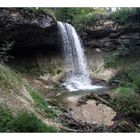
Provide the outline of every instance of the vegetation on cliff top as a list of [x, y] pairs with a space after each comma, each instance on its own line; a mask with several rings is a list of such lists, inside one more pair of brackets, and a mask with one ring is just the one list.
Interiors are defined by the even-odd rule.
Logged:
[[130, 23], [139, 24], [140, 22], [140, 9], [138, 8], [116, 8], [116, 11], [112, 11], [112, 8], [39, 8], [38, 10], [34, 9], [33, 11], [37, 12], [43, 11], [47, 13], [49, 13], [55, 17], [58, 21], [68, 22], [72, 24], [76, 27], [78, 31], [82, 31], [87, 25], [91, 25], [93, 23], [97, 21], [109, 19], [115, 21], [115, 22], [123, 25], [126, 24], [132, 24]]

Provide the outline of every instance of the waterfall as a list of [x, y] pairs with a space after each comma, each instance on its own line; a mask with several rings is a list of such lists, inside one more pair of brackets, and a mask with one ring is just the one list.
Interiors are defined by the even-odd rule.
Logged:
[[91, 82], [87, 66], [85, 54], [84, 56], [84, 51], [81, 41], [80, 43], [80, 39], [74, 27], [68, 23], [66, 23], [58, 22], [58, 29], [61, 41], [62, 41], [63, 50], [64, 58], [65, 58], [66, 70], [65, 82], [63, 84], [69, 91], [84, 90], [96, 88], [100, 87], [99, 86], [95, 86], [91, 85]]

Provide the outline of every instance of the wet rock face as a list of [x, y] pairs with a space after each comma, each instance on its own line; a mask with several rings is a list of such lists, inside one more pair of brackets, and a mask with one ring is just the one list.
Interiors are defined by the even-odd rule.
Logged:
[[0, 11], [0, 42], [2, 45], [3, 41], [13, 41], [15, 42], [11, 52], [14, 57], [17, 56], [21, 56], [24, 54], [27, 56], [32, 54], [32, 52], [37, 52], [41, 50], [49, 53], [58, 49], [57, 46], [57, 29], [56, 22], [54, 18], [48, 14], [41, 12], [35, 12], [28, 10], [25, 8], [1, 8]]
[[0, 24], [1, 28], [5, 28], [6, 30], [8, 29], [22, 25], [28, 24], [29, 25], [35, 25], [40, 27], [43, 28], [49, 27], [53, 25], [54, 23], [55, 25], [55, 21], [53, 17], [49, 15], [42, 12], [43, 13], [34, 13], [30, 11], [23, 8], [1, 8], [0, 11], [0, 22], [1, 20]]
[[89, 26], [86, 27], [86, 31], [85, 32], [86, 34], [85, 39], [87, 43], [87, 46], [98, 48], [100, 48], [105, 51], [110, 51], [116, 49], [122, 45], [124, 43], [128, 43], [133, 40], [134, 42], [138, 42], [140, 39], [140, 33], [139, 35], [140, 30], [139, 26], [137, 24], [135, 25], [120, 25], [117, 23], [111, 20], [100, 20], [95, 22]]

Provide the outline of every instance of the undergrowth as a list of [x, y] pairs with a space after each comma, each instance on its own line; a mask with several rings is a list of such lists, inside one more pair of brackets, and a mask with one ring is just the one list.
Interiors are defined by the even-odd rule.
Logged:
[[134, 90], [130, 88], [126, 87], [120, 87], [116, 89], [115, 88], [115, 92], [114, 90], [113, 93], [112, 98], [110, 102], [112, 106], [114, 106], [115, 109], [120, 112], [123, 116], [132, 118], [132, 121], [138, 121], [139, 123], [140, 111], [140, 96], [134, 92]]
[[47, 117], [52, 118], [52, 119], [56, 117], [57, 113], [55, 108], [49, 107], [49, 105], [48, 105], [46, 100], [34, 89], [33, 88], [28, 86], [27, 89], [30, 94], [32, 97], [35, 103], [35, 104], [39, 110], [43, 111]]
[[52, 126], [48, 126], [45, 124], [32, 113], [22, 112], [20, 112], [15, 115], [13, 115], [11, 110], [6, 107], [5, 107], [1, 105], [0, 106], [0, 132], [58, 132], [57, 128], [56, 128]]
[[0, 63], [0, 87], [5, 90], [13, 89], [14, 91], [19, 89], [19, 88], [22, 84], [22, 79], [21, 79], [19, 74], [15, 72], [11, 69], [8, 67], [4, 65], [1, 65]]
[[140, 60], [139, 53], [140, 51], [138, 45], [133, 44], [135, 43], [130, 44], [132, 43], [128, 44], [126, 44], [122, 45], [119, 49], [112, 53], [109, 57], [105, 58], [105, 68], [113, 68], [118, 69], [118, 73], [112, 78], [111, 78], [109, 82], [112, 83], [114, 82], [118, 84], [116, 88], [111, 90], [112, 94], [112, 97], [110, 101], [110, 102], [118, 112], [120, 112], [122, 116], [124, 116], [130, 119], [135, 122], [139, 123], [140, 113], [140, 94], [139, 96], [140, 88]]
[[59, 131], [54, 127], [52, 126], [48, 126], [45, 124], [32, 113], [31, 113], [22, 112], [18, 114], [14, 120], [13, 125], [15, 133], [16, 132], [55, 132]]
[[11, 110], [6, 107], [2, 105], [0, 105], [0, 132], [12, 132], [13, 130], [13, 126], [12, 126], [14, 118], [12, 114]]

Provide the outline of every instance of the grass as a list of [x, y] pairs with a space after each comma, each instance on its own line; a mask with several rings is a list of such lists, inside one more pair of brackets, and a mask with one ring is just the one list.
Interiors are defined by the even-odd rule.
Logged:
[[43, 111], [47, 116], [47, 117], [52, 118], [52, 119], [56, 117], [57, 114], [55, 110], [56, 109], [50, 108], [49, 107], [46, 100], [40, 95], [39, 94], [36, 90], [30, 87], [27, 88], [27, 89], [30, 94], [32, 97], [35, 103], [35, 104], [39, 110]]
[[52, 126], [48, 126], [45, 124], [32, 113], [23, 112], [19, 112], [19, 113], [13, 116], [12, 111], [6, 107], [2, 106], [0, 106], [0, 132], [58, 132], [58, 129]]
[[[23, 113], [21, 112], [19, 113], [15, 116], [13, 116], [12, 111], [6, 107], [4, 107], [0, 105], [0, 132], [55, 132], [57, 131], [56, 128], [55, 128], [51, 126], [47, 126], [33, 114], [28, 113], [24, 112]], [[14, 91], [15, 93], [19, 93], [20, 91], [21, 86], [23, 85], [25, 86], [32, 97], [34, 101], [36, 108], [41, 112], [39, 113], [43, 113], [48, 117], [54, 119], [57, 114], [56, 115], [56, 110], [53, 108], [49, 108], [49, 107], [46, 101], [36, 90], [29, 86], [30, 85], [23, 80], [22, 79], [22, 75], [19, 74], [21, 73], [17, 73], [10, 68], [4, 65], [1, 65], [0, 63], [0, 88], [9, 92]]]
[[122, 62], [122, 60], [118, 61], [118, 60], [114, 54], [112, 52], [110, 55], [105, 57], [104, 60], [104, 67], [107, 68], [117, 68]]
[[113, 93], [117, 94], [121, 94], [119, 93], [124, 94], [135, 94], [135, 88], [131, 87], [121, 86], [123, 87], [119, 87], [113, 90]]
[[110, 101], [110, 103], [116, 110], [120, 112], [123, 116], [133, 118], [133, 122], [134, 120], [139, 122], [140, 112], [140, 97], [136, 92], [134, 88], [130, 87], [122, 86], [123, 87], [119, 87], [112, 91], [113, 92], [112, 97]]
[[120, 73], [119, 73], [116, 75], [111, 79], [110, 80], [110, 81], [117, 80], [119, 81], [121, 86], [126, 86], [131, 88], [132, 90], [132, 88], [136, 90], [137, 91], [139, 91], [140, 89], [140, 63], [139, 61], [135, 61], [137, 62], [129, 63], [127, 64], [122, 66], [123, 68]]
[[53, 76], [54, 76], [62, 72], [62, 68], [61, 65], [63, 64], [59, 63], [59, 65], [56, 65], [55, 63], [50, 65], [49, 65], [46, 67], [32, 66], [13, 66], [13, 69], [16, 71], [28, 76], [37, 77], [41, 76], [39, 75], [49, 74]]
[[26, 85], [25, 86], [33, 99], [36, 107], [37, 107], [38, 111], [42, 112], [43, 113], [48, 117], [53, 119], [54, 118], [57, 116], [57, 110], [59, 110], [55, 107], [49, 107], [49, 105], [48, 105], [46, 100], [34, 89], [27, 83], [24, 82], [21, 77], [23, 77], [19, 74], [21, 73], [17, 73], [8, 67], [4, 65], [0, 65], [0, 88], [4, 90], [7, 90], [8, 92], [12, 89], [14, 92], [18, 93], [20, 92], [20, 88], [22, 85]]
[[15, 72], [8, 67], [4, 65], [1, 65], [0, 63], [0, 87], [5, 90], [12, 89], [15, 91], [15, 90], [19, 89], [19, 88], [22, 84], [22, 80], [19, 74]]
[[[120, 69], [119, 77], [118, 78], [118, 74], [113, 78], [116, 79], [125, 84], [124, 85], [124, 86], [129, 85], [133, 85], [138, 89], [140, 89], [140, 64], [139, 49], [135, 49], [138, 51], [133, 53], [133, 52], [129, 55], [124, 57], [120, 57], [120, 51], [116, 56], [116, 51], [111, 53], [110, 56], [104, 59], [105, 63], [105, 68], [116, 68]], [[122, 54], [122, 51], [121, 52]]]
[[137, 64], [133, 65], [133, 69], [131, 69], [127, 70], [129, 77], [132, 79], [133, 83], [138, 87], [136, 88], [140, 88], [140, 64], [139, 63], [136, 65]]
[[126, 56], [120, 57], [120, 51], [116, 56], [116, 52], [113, 52], [109, 58], [105, 59], [106, 68], [118, 68], [119, 70], [119, 72], [111, 79], [110, 80], [111, 82], [115, 81], [119, 82], [119, 84], [117, 88], [112, 90], [112, 97], [110, 101], [111, 105], [124, 116], [133, 120], [131, 121], [135, 121], [139, 123], [140, 113], [140, 97], [139, 93], [140, 89], [140, 60], [139, 53], [137, 52], [135, 53], [131, 52], [131, 54]]
[[13, 67], [15, 70], [16, 71], [21, 73], [25, 75], [29, 75], [33, 77], [37, 77], [44, 74], [45, 73], [45, 69], [43, 69], [37, 66], [13, 66]]
[[15, 133], [16, 132], [55, 132], [59, 131], [54, 127], [52, 126], [48, 126], [44, 124], [41, 120], [37, 118], [34, 114], [25, 112], [22, 112], [18, 114], [14, 120], [13, 125]]
[[135, 75], [134, 77], [133, 75], [134, 82], [136, 86], [140, 88], [140, 75]]
[[[124, 65], [127, 66], [131, 64], [135, 64], [136, 62], [140, 62], [140, 58], [139, 55], [140, 51], [139, 44], [138, 42], [134, 42], [133, 40], [128, 43], [122, 43], [120, 47], [116, 50], [111, 53], [110, 54], [109, 56], [105, 57], [104, 62], [105, 66], [104, 64], [105, 68], [116, 68]], [[140, 63], [139, 64], [140, 66]]]
[[1, 105], [0, 106], [0, 132], [9, 132], [13, 131], [12, 128], [13, 118], [14, 120], [11, 110]]

